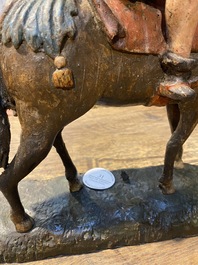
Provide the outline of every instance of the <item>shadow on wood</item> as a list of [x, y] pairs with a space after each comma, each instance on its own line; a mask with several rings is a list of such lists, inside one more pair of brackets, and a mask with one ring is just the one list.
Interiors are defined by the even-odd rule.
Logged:
[[87, 253], [104, 249], [164, 240], [173, 238], [190, 236], [198, 234], [198, 179], [196, 178], [197, 166], [185, 164], [185, 168], [181, 170], [175, 170], [175, 180], [177, 188], [177, 192], [173, 195], [167, 196], [162, 195], [158, 188], [158, 180], [162, 171], [162, 166], [156, 166], [137, 169], [127, 169], [112, 171], [116, 179], [115, 185], [110, 189], [103, 191], [92, 190], [85, 187], [80, 192], [76, 193], [70, 194], [65, 178], [61, 177], [49, 180], [39, 181], [26, 179], [20, 185], [20, 191], [22, 195], [22, 199], [27, 211], [35, 218], [36, 224], [34, 229], [29, 233], [21, 234], [14, 232], [13, 226], [8, 217], [8, 207], [3, 196], [1, 195], [2, 206], [0, 210], [1, 219], [0, 224], [0, 262], [19, 262], [32, 261], [54, 256]]

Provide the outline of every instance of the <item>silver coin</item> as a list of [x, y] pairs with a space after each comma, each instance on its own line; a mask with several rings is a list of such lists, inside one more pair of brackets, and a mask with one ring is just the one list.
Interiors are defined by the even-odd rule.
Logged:
[[85, 173], [83, 177], [83, 183], [88, 187], [92, 189], [101, 190], [107, 189], [113, 186], [115, 182], [115, 178], [113, 174], [109, 171], [103, 168], [93, 168]]

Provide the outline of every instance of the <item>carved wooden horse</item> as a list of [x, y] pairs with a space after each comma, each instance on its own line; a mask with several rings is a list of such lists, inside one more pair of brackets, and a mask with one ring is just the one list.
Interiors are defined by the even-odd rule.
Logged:
[[[15, 0], [10, 4], [4, 0], [5, 7], [0, 6], [1, 22], [1, 41], [0, 52], [1, 84], [2, 110], [5, 115], [5, 109], [11, 106], [16, 109], [22, 130], [20, 144], [17, 152], [11, 163], [7, 167], [8, 148], [0, 157], [5, 170], [0, 177], [0, 189], [8, 201], [11, 207], [11, 218], [15, 225], [18, 232], [25, 232], [31, 229], [34, 221], [25, 212], [18, 193], [18, 183], [45, 158], [53, 145], [54, 145], [64, 164], [67, 178], [72, 192], [80, 190], [82, 186], [77, 177], [77, 171], [67, 151], [61, 136], [61, 131], [65, 126], [85, 113], [100, 99], [107, 103], [122, 104], [167, 105], [168, 115], [173, 133], [167, 145], [165, 157], [164, 170], [160, 183], [163, 193], [168, 194], [175, 192], [172, 182], [174, 161], [181, 161], [182, 151], [182, 146], [197, 124], [198, 118], [198, 99], [181, 104], [159, 96], [157, 90], [159, 82], [163, 77], [161, 68], [154, 50], [150, 53], [154, 46], [149, 41], [150, 35], [142, 41], [145, 54], [141, 54], [142, 49], [133, 53], [133, 46], [128, 45], [127, 39], [129, 34], [124, 25], [120, 25], [113, 17], [103, 28], [101, 20], [102, 15], [95, 11], [95, 7], [86, 0], [79, 1], [67, 0]], [[139, 16], [139, 22], [145, 33], [152, 31], [145, 25], [143, 12], [151, 11], [152, 16], [159, 20], [160, 11], [152, 7], [135, 3], [134, 9]], [[126, 0], [125, 11], [129, 12], [133, 3]], [[163, 47], [163, 36], [160, 34], [161, 45], [156, 48], [156, 55]], [[108, 23], [113, 23], [114, 32], [109, 32]], [[197, 82], [192, 79], [192, 86], [197, 92]], [[53, 58], [59, 56], [54, 66]], [[193, 77], [197, 76], [198, 72], [195, 69]], [[6, 148], [9, 144], [9, 136], [7, 140]], [[106, 10], [107, 6], [99, 5]], [[128, 52], [117, 51], [117, 48]], [[107, 38], [103, 31], [107, 32]], [[138, 22], [134, 26], [138, 27]], [[55, 86], [60, 86], [58, 90]]]

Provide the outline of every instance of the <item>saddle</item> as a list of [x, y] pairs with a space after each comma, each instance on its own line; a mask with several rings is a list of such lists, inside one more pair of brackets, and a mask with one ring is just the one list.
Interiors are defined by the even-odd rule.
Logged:
[[[46, 0], [1, 0], [0, 11], [0, 32], [2, 29], [2, 37], [0, 33], [0, 36], [5, 44], [11, 40], [16, 48], [20, 46], [23, 40], [26, 40], [28, 44], [34, 51], [38, 51], [43, 45], [44, 51], [53, 59], [55, 55], [59, 54], [62, 41], [65, 37], [73, 37], [76, 33], [75, 23], [73, 16], [77, 15], [77, 7], [74, 0], [69, 1], [63, 0], [50, 1]], [[93, 6], [96, 11], [96, 15], [100, 20], [104, 30], [112, 47], [117, 50], [135, 53], [158, 54], [162, 53], [166, 50], [165, 33], [165, 25], [164, 12], [165, 0], [92, 0]], [[55, 23], [47, 25], [42, 22], [49, 21], [53, 15], [52, 11], [55, 5], [60, 9], [59, 14], [64, 18], [63, 21], [57, 18], [53, 22], [62, 21], [61, 25]], [[194, 39], [192, 49], [193, 52], [198, 52], [198, 26], [196, 32]], [[19, 16], [26, 17], [24, 25], [20, 25], [18, 21]], [[32, 20], [31, 14], [35, 14], [36, 20]], [[43, 11], [47, 8], [48, 12]], [[53, 8], [49, 7], [53, 4]]]
[[[94, 6], [97, 13], [103, 25], [103, 29], [107, 36], [109, 41], [113, 48], [117, 50], [130, 52], [135, 53], [158, 54], [162, 53], [166, 50], [165, 33], [165, 21], [164, 17], [165, 1], [163, 0], [154, 0], [150, 1], [146, 0], [142, 1], [116, 0], [93, 0]], [[195, 34], [192, 48], [192, 52], [198, 52], [198, 26]]]

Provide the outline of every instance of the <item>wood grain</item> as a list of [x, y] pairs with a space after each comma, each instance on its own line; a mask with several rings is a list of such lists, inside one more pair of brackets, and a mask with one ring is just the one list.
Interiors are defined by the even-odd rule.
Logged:
[[[113, 107], [97, 106], [78, 120], [74, 122], [64, 129], [63, 134], [68, 149], [79, 171], [84, 172], [93, 167], [103, 167], [110, 170], [124, 168], [139, 168], [154, 165], [162, 165], [166, 142], [167, 142], [170, 136], [169, 126], [166, 116], [166, 112], [164, 108], [128, 107], [117, 108]], [[46, 264], [66, 264], [71, 265], [79, 264], [83, 265], [116, 264], [114, 265], [124, 264], [128, 265], [167, 264], [191, 265], [198, 264], [198, 238], [194, 238], [174, 240], [155, 243], [137, 246], [125, 247], [113, 250], [107, 250], [92, 254], [64, 257], [57, 258], [43, 261], [33, 262], [37, 265]], [[64, 168], [54, 148], [50, 152], [48, 156], [28, 177], [33, 179], [42, 180], [52, 178], [64, 175]], [[196, 128], [191, 137], [185, 144], [184, 162], [197, 165], [198, 161], [198, 141], [197, 130]], [[17, 118], [10, 116], [10, 119], [12, 131], [11, 158], [13, 157], [18, 147], [20, 136], [20, 127]]]

